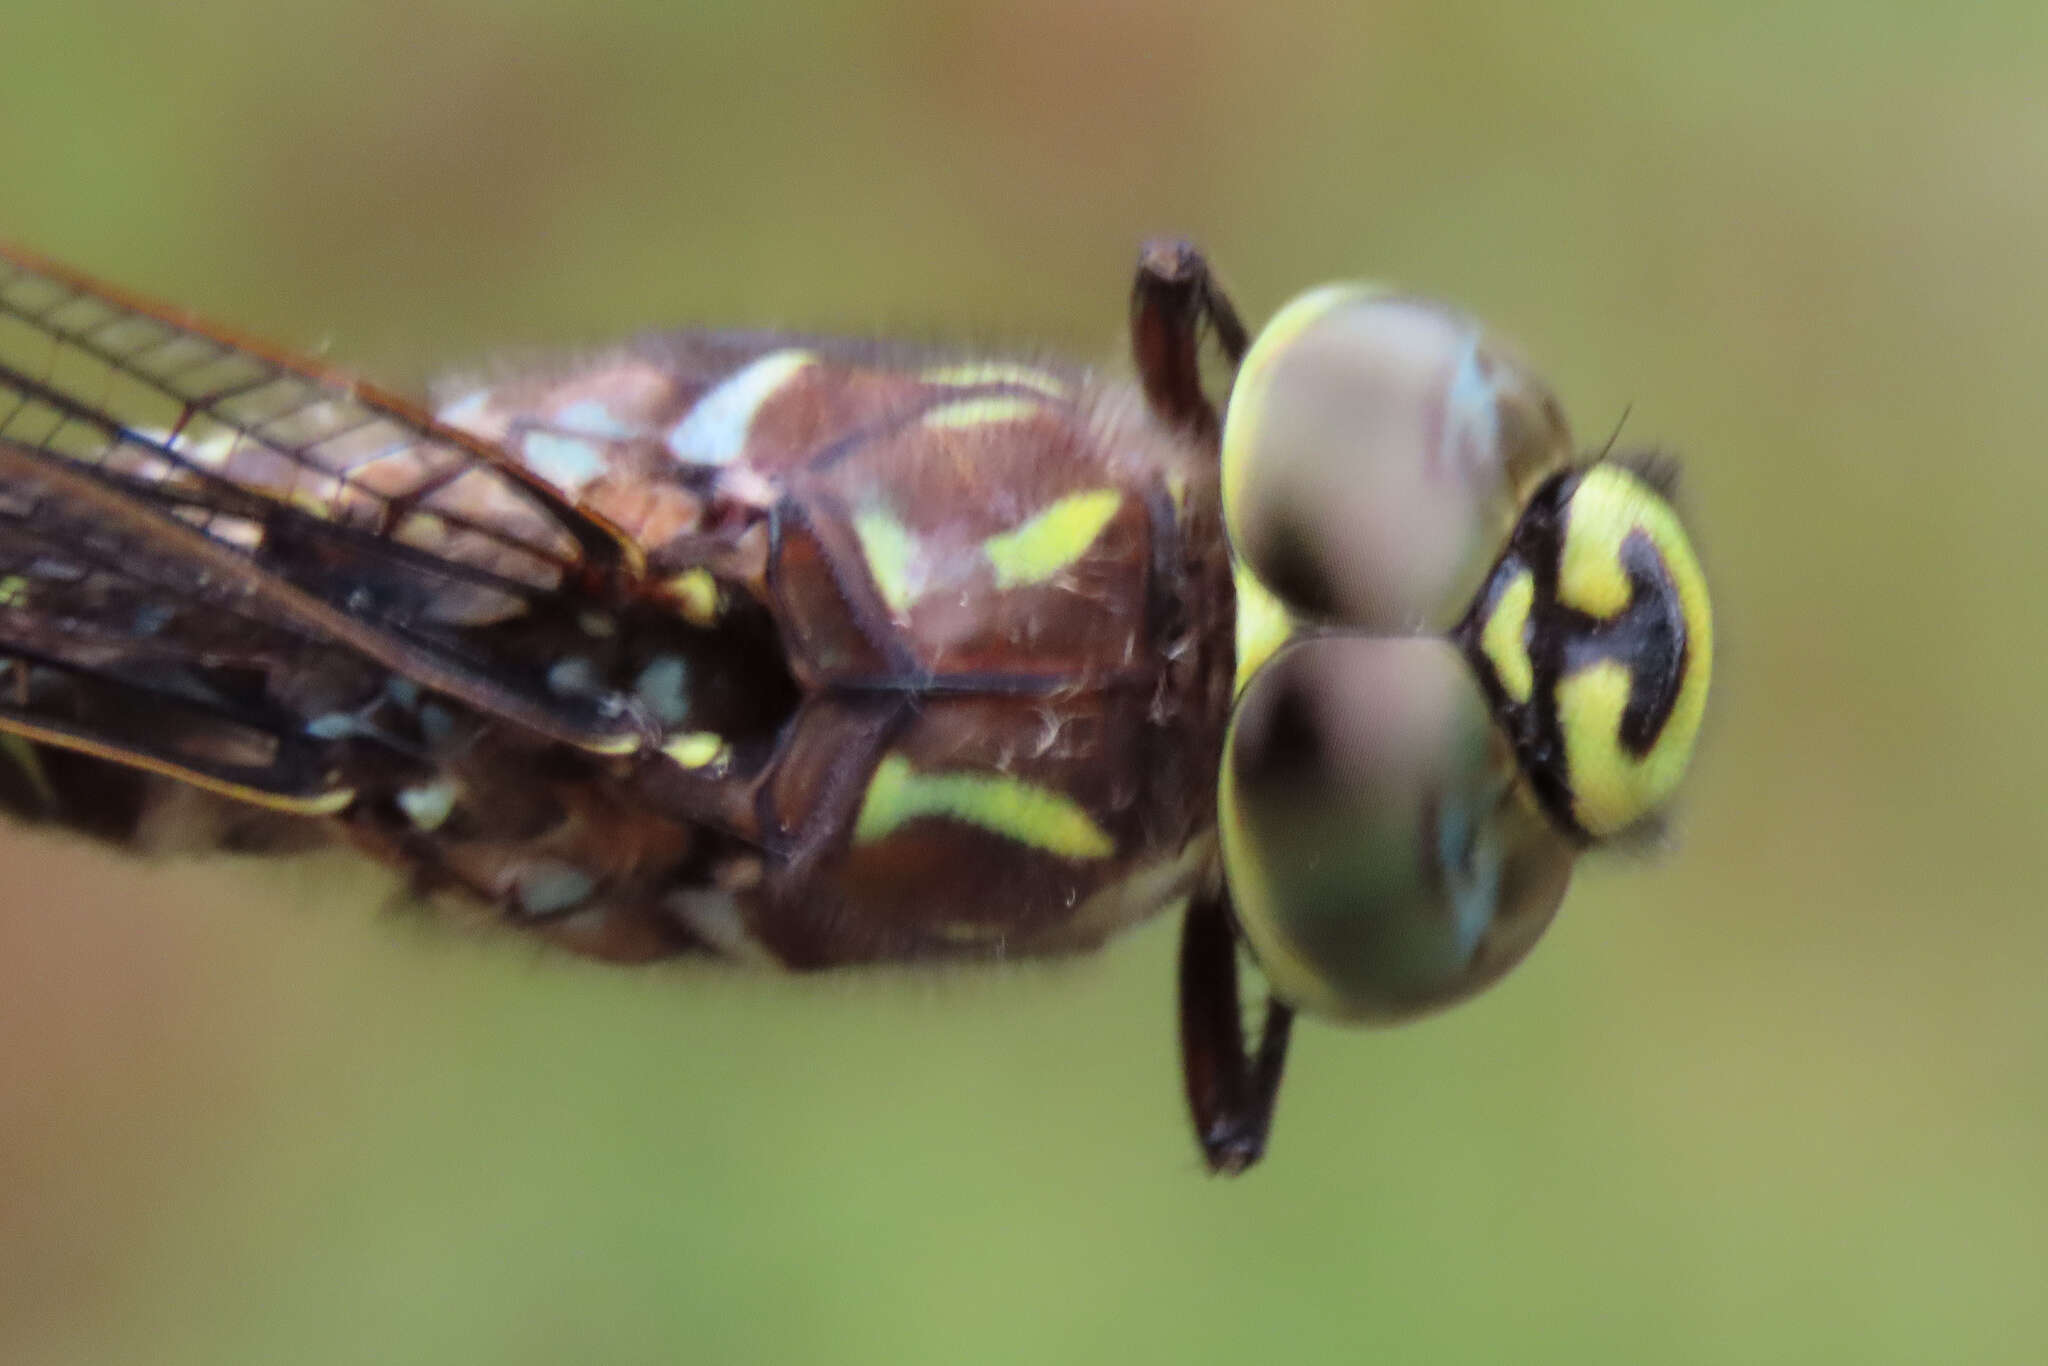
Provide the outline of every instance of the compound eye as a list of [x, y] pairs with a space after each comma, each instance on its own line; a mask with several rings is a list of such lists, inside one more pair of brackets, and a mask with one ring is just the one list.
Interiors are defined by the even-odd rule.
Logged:
[[1219, 793], [1219, 819], [1226, 875], [1243, 934], [1278, 995], [1298, 1008], [1349, 1021], [1392, 1022], [1455, 1002], [1489, 985], [1524, 956], [1552, 918], [1567, 885], [1575, 848], [1520, 790], [1513, 757], [1497, 734], [1471, 671], [1452, 644], [1435, 639], [1321, 636], [1283, 646], [1250, 680], [1232, 714]]
[[1301, 615], [1366, 631], [1416, 633], [1448, 628], [1470, 603], [1528, 494], [1570, 457], [1570, 436], [1556, 400], [1514, 355], [1466, 316], [1436, 304], [1358, 286], [1332, 286], [1301, 297], [1282, 310], [1261, 334], [1240, 369], [1225, 421], [1222, 458], [1225, 514], [1235, 552], [1290, 609]]

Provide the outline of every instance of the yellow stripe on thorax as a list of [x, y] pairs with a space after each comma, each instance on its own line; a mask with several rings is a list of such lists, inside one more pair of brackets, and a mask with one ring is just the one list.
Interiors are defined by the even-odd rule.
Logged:
[[913, 578], [918, 548], [917, 538], [903, 523], [885, 509], [871, 509], [855, 514], [853, 525], [872, 578], [884, 602], [898, 617], [906, 615], [922, 587]]
[[1115, 489], [1100, 489], [1068, 494], [1011, 530], [988, 538], [982, 546], [999, 588], [1045, 582], [1081, 558], [1117, 513], [1124, 496]]
[[890, 754], [877, 763], [854, 828], [855, 845], [876, 843], [919, 818], [944, 818], [971, 825], [1057, 856], [1077, 860], [1107, 857], [1114, 852], [1115, 842], [1080, 806], [1062, 794], [1005, 776], [978, 772], [919, 773], [900, 755]]

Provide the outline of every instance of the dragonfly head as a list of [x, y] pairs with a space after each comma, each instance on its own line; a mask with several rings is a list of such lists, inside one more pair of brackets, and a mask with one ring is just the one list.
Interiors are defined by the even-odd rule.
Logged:
[[1610, 460], [1576, 463], [1558, 402], [1513, 351], [1462, 313], [1366, 285], [1312, 291], [1280, 312], [1246, 355], [1223, 427], [1223, 492], [1239, 597], [1237, 690], [1218, 788], [1225, 873], [1244, 937], [1280, 996], [1298, 1007], [1345, 1020], [1398, 1020], [1468, 997], [1520, 961], [1554, 915], [1580, 850], [1654, 821], [1684, 774], [1700, 724], [1711, 668], [1711, 611], [1701, 571], [1659, 473]]

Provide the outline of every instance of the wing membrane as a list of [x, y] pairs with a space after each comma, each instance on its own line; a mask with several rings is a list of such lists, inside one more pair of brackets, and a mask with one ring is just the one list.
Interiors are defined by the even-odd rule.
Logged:
[[[0, 731], [41, 744], [90, 755], [274, 808], [304, 812], [334, 811], [353, 795], [337, 774], [338, 747], [307, 732], [307, 714], [374, 690], [383, 675], [357, 653], [308, 635], [264, 612], [260, 601], [242, 600], [234, 579], [220, 579], [173, 547], [135, 536], [126, 525], [21, 474], [23, 460], [42, 459], [0, 440]], [[327, 694], [305, 685], [319, 679]]]
[[169, 640], [196, 640], [204, 613], [222, 614], [247, 640], [342, 650], [541, 735], [604, 752], [630, 747], [637, 731], [616, 697], [558, 694], [547, 687], [548, 642], [588, 610], [628, 595], [640, 568], [632, 545], [495, 448], [382, 393], [107, 290], [15, 248], [0, 247], [0, 570], [29, 590], [27, 608], [0, 614], [0, 643], [25, 646], [62, 615], [69, 635], [147, 654]]

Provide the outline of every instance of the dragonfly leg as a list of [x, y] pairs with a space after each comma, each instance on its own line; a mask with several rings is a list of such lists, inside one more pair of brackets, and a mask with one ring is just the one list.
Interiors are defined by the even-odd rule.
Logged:
[[1131, 302], [1132, 343], [1139, 376], [1150, 407], [1164, 420], [1211, 435], [1218, 430], [1218, 413], [1203, 388], [1200, 367], [1200, 344], [1205, 323], [1212, 331], [1225, 357], [1234, 369], [1248, 349], [1248, 334], [1200, 251], [1189, 242], [1156, 238], [1141, 249]]
[[1283, 1072], [1294, 1011], [1269, 994], [1257, 1052], [1248, 1052], [1240, 1009], [1236, 936], [1224, 887], [1192, 897], [1184, 922], [1179, 965], [1180, 1032], [1186, 1092], [1198, 1140], [1212, 1173], [1238, 1175], [1260, 1159], [1269, 1134]]

